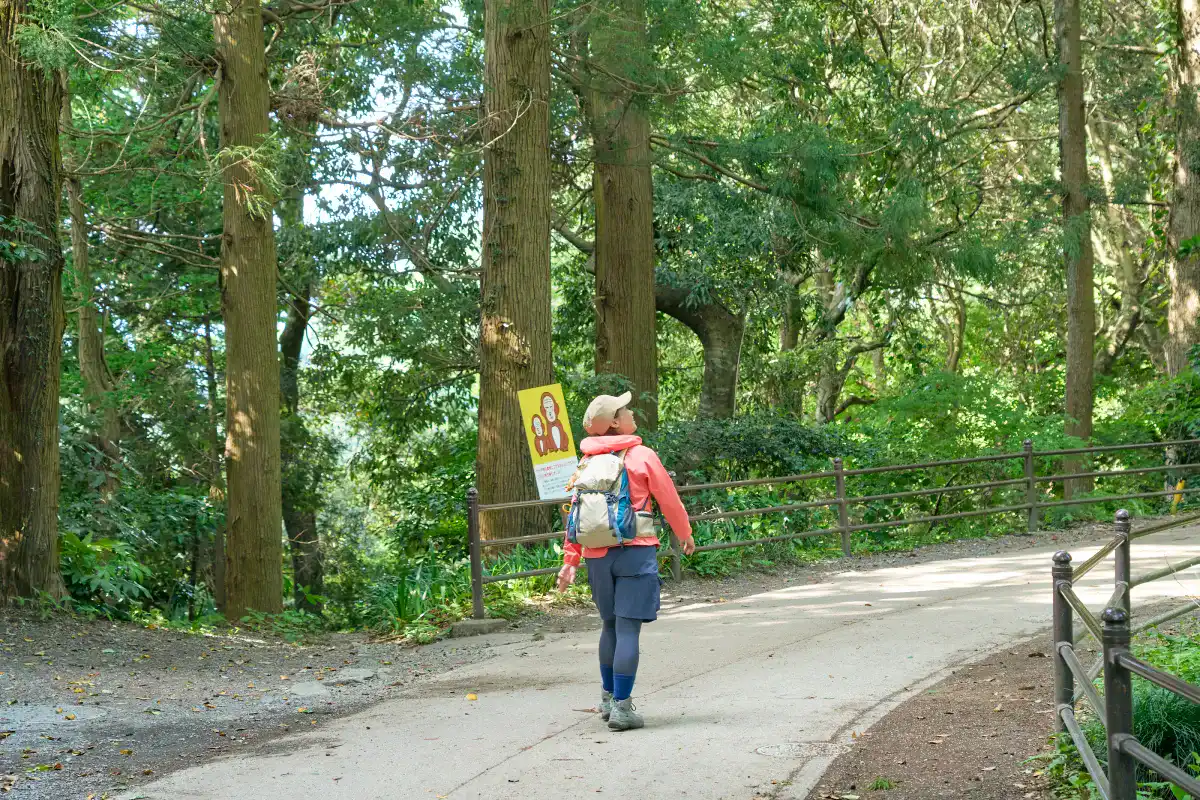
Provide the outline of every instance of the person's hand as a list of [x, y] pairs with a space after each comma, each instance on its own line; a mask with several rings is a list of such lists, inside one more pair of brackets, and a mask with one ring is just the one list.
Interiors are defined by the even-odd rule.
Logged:
[[696, 544], [693, 536], [681, 542], [683, 555], [691, 556], [696, 550]]
[[574, 583], [576, 577], [577, 567], [569, 565], [564, 565], [558, 573], [557, 584], [557, 588], [559, 592], [563, 592]]

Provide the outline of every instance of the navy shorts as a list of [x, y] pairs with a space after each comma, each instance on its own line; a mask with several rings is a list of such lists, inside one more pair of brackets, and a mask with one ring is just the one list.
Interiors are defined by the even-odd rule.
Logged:
[[593, 599], [602, 619], [610, 620], [618, 616], [648, 622], [656, 620], [660, 604], [661, 581], [659, 577], [656, 546], [611, 546], [603, 558], [587, 558], [588, 577]]

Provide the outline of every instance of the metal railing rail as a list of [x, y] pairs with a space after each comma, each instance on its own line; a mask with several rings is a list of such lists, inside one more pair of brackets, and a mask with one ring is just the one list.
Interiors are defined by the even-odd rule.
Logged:
[[[809, 501], [745, 509], [706, 511], [689, 515], [690, 522], [708, 522], [821, 508], [836, 510], [837, 525], [751, 539], [714, 543], [696, 548], [698, 553], [830, 535], [839, 535], [844, 556], [850, 556], [853, 533], [1001, 514], [1025, 513], [1027, 531], [1037, 532], [1040, 513], [1044, 509], [1119, 501], [1128, 499], [1186, 495], [1200, 491], [1200, 487], [1044, 502], [1039, 500], [1038, 486], [1071, 480], [1139, 475], [1200, 467], [1200, 464], [1167, 464], [1123, 470], [1090, 471], [1038, 476], [1037, 459], [1066, 456], [1200, 445], [1200, 438], [1166, 442], [1103, 446], [1063, 450], [1036, 451], [1031, 440], [1024, 440], [1022, 451], [911, 464], [845, 469], [842, 458], [833, 458], [833, 469], [820, 472], [678, 486], [681, 494], [749, 487], [778, 485], [834, 479], [835, 497]], [[484, 617], [483, 588], [485, 584], [555, 573], [552, 568], [485, 576], [483, 550], [562, 539], [563, 531], [557, 531], [481, 541], [479, 519], [482, 513], [562, 505], [562, 500], [538, 500], [482, 504], [474, 487], [468, 491], [468, 532], [471, 563], [473, 614], [478, 619]], [[1020, 460], [1024, 477], [887, 493], [852, 496], [847, 491], [847, 480], [861, 476]], [[1026, 501], [964, 511], [907, 518], [882, 519], [867, 523], [852, 523], [850, 508], [871, 503], [917, 497], [938, 496], [1024, 485]], [[681, 556], [677, 540], [671, 535], [669, 553], [672, 577], [681, 575]], [[1081, 566], [1081, 574], [1098, 564], [1102, 556]]]
[[[1124, 509], [1116, 513], [1114, 524], [1116, 535], [1080, 566], [1072, 569], [1070, 554], [1063, 550], [1054, 554], [1052, 571], [1055, 704], [1058, 728], [1072, 739], [1103, 800], [1137, 800], [1136, 765], [1141, 763], [1194, 796], [1200, 796], [1200, 780], [1140, 744], [1133, 735], [1132, 674], [1200, 704], [1200, 688], [1142, 662], [1130, 653], [1131, 636], [1191, 611], [1200, 611], [1200, 605], [1193, 601], [1153, 617], [1134, 628], [1131, 623], [1131, 588], [1169, 577], [1200, 564], [1200, 558], [1193, 558], [1135, 577], [1131, 576], [1130, 544], [1134, 539], [1199, 520], [1200, 514], [1183, 515], [1132, 533], [1129, 514]], [[1073, 589], [1073, 583], [1096, 566], [1109, 554], [1114, 555], [1114, 593], [1099, 619], [1088, 610]], [[1108, 754], [1108, 772], [1102, 768], [1076, 719], [1075, 704], [1083, 698], [1092, 715], [1105, 724]], [[1102, 643], [1102, 655], [1091, 668], [1085, 669], [1075, 653], [1074, 645], [1091, 633]], [[1103, 669], [1103, 695], [1097, 692], [1094, 682]], [[1073, 629], [1075, 615], [1081, 619], [1085, 629], [1076, 634]]]

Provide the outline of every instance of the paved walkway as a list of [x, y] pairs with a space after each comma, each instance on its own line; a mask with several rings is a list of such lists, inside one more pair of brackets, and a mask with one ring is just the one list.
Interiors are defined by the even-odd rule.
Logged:
[[[648, 720], [645, 730], [612, 734], [595, 715], [581, 711], [597, 702], [594, 633], [553, 635], [541, 642], [497, 636], [499, 655], [490, 661], [452, 671], [399, 698], [254, 751], [173, 774], [126, 796], [155, 800], [417, 800], [421, 798], [550, 800], [588, 796], [749, 800], [757, 796], [802, 800], [840, 748], [907, 697], [944, 676], [950, 668], [1049, 626], [1050, 549], [842, 574], [825, 583], [800, 585], [723, 604], [676, 607], [643, 632], [643, 658], [634, 697]], [[1200, 554], [1200, 527], [1138, 539], [1134, 546], [1134, 575]], [[1134, 590], [1134, 607], [1164, 597], [1200, 594], [1200, 575], [1168, 579]], [[1111, 595], [1111, 559], [1092, 572], [1078, 591], [1094, 609]], [[1075, 552], [1077, 564], [1096, 548]]]

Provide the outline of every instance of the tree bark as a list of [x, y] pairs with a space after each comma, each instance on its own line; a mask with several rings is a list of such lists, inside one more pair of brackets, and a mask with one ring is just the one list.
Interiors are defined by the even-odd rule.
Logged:
[[119, 480], [116, 468], [120, 459], [121, 419], [114, 395], [115, 385], [105, 357], [103, 330], [100, 325], [100, 316], [93, 300], [94, 284], [90, 270], [86, 215], [82, 197], [82, 186], [78, 178], [68, 178], [66, 182], [71, 222], [72, 257], [79, 303], [78, 312], [77, 355], [86, 404], [99, 423], [96, 433], [96, 447], [103, 454], [105, 462], [102, 467], [106, 477], [101, 489], [101, 496], [106, 499], [111, 498], [118, 488]]
[[[477, 466], [477, 481], [481, 503], [508, 502], [537, 498], [517, 395], [518, 390], [550, 384], [553, 376], [551, 354], [549, 101], [550, 85], [550, 33], [548, 0], [498, 0], [484, 4], [486, 149], [484, 154], [479, 427]], [[488, 540], [537, 532], [543, 514], [523, 510], [481, 515], [481, 535]]]
[[3, 239], [12, 244], [0, 260], [0, 409], [0, 595], [28, 596], [41, 591], [60, 598], [66, 594], [58, 559], [57, 518], [60, 483], [58, 420], [61, 350], [64, 315], [61, 281], [64, 264], [59, 238], [61, 170], [58, 130], [63, 94], [59, 80], [21, 53], [12, 36], [28, 10], [27, 0], [12, 0], [0, 5], [0, 219]]
[[[226, 503], [226, 494], [223, 476], [223, 450], [219, 433], [217, 398], [217, 379], [210, 317], [206, 314], [204, 318], [205, 365], [208, 423], [207, 428], [209, 459], [209, 487], [208, 496], [210, 504], [215, 508]], [[211, 566], [206, 564], [202, 571], [213, 595], [214, 603], [217, 609], [223, 611], [225, 607], [225, 533], [226, 527], [223, 520], [214, 530], [211, 551], [208, 556]]]
[[323, 591], [323, 563], [316, 520], [317, 512], [314, 500], [318, 490], [313, 472], [304, 461], [310, 435], [299, 409], [299, 366], [301, 350], [312, 312], [313, 282], [306, 279], [296, 296], [291, 298], [286, 324], [280, 338], [281, 354], [281, 382], [284, 413], [281, 440], [284, 479], [283, 486], [283, 517], [292, 556], [295, 608], [316, 614], [322, 613], [321, 603], [308, 600], [310, 595], [320, 595]]
[[735, 413], [740, 357], [744, 335], [745, 317], [734, 313], [716, 303], [689, 306], [687, 301], [691, 292], [687, 289], [660, 286], [656, 291], [657, 309], [680, 321], [697, 335], [703, 347], [704, 368], [697, 417], [704, 419], [732, 418]]
[[651, 170], [650, 127], [644, 98], [628, 88], [644, 81], [647, 54], [644, 0], [612, 0], [599, 4], [601, 18], [590, 34], [592, 62], [597, 66], [589, 74], [591, 124], [594, 143], [593, 193], [595, 205], [596, 344], [595, 367], [597, 373], [617, 373], [632, 381], [636, 408], [642, 412], [644, 426], [651, 429], [657, 425], [657, 346], [655, 324], [655, 246], [653, 228], [653, 191]]
[[[1175, 254], [1168, 267], [1170, 294], [1168, 309], [1168, 335], [1165, 348], [1167, 371], [1173, 377], [1189, 367], [1189, 351], [1200, 342], [1200, 207], [1200, 0], [1176, 0], [1177, 21], [1180, 39], [1176, 67], [1177, 96], [1176, 100], [1177, 130], [1174, 192], [1170, 213], [1170, 242]], [[1179, 250], [1188, 244], [1185, 253]]]
[[282, 610], [282, 532], [278, 350], [276, 340], [276, 253], [272, 214], [275, 199], [260, 174], [269, 127], [270, 97], [265, 63], [262, 12], [259, 0], [237, 0], [235, 4], [214, 14], [215, 45], [222, 72], [218, 96], [224, 179], [222, 266], [226, 353], [226, 469], [228, 482], [225, 615], [235, 620], [250, 610], [273, 613]]
[[[1059, 142], [1063, 196], [1064, 240], [1068, 324], [1065, 405], [1067, 433], [1087, 441], [1092, 435], [1095, 320], [1093, 277], [1093, 255], [1090, 229], [1084, 95], [1081, 48], [1081, 22], [1079, 0], [1055, 0], [1055, 22], [1059, 63], [1064, 75], [1058, 85], [1059, 115]], [[1067, 497], [1090, 490], [1093, 484], [1090, 479], [1065, 482], [1064, 492]], [[1082, 462], [1068, 458], [1063, 464], [1070, 473]]]

